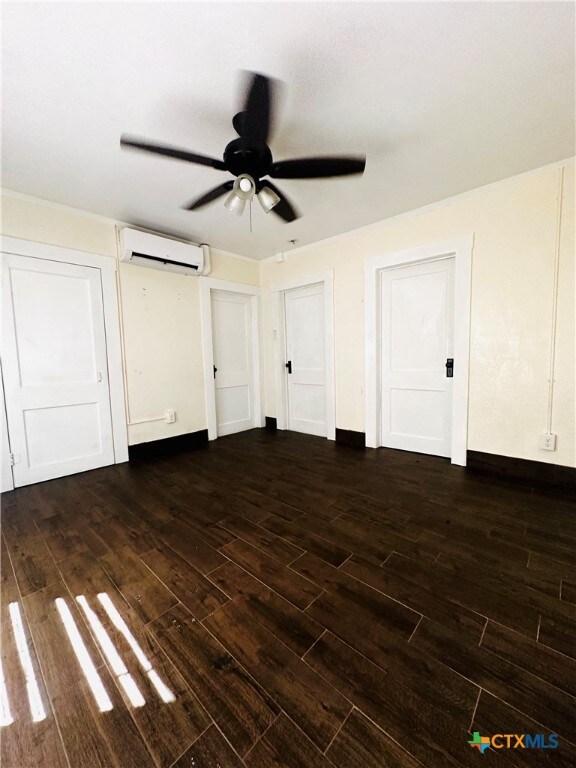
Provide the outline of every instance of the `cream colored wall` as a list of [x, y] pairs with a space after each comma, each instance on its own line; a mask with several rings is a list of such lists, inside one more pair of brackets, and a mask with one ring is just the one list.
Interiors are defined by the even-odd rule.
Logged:
[[[133, 444], [196, 431], [207, 428], [203, 366], [199, 282], [202, 278], [185, 277], [179, 274], [119, 263], [119, 283], [121, 288], [123, 328], [129, 419], [132, 423], [141, 419], [161, 417], [167, 409], [176, 410], [177, 422], [171, 425], [161, 421], [132, 425], [129, 429], [129, 443]], [[258, 264], [236, 258], [213, 249], [211, 277], [242, 283], [258, 284]]]
[[0, 199], [1, 207], [1, 235], [104, 255], [116, 258], [116, 238], [113, 222], [104, 219], [83, 214], [82, 212], [8, 194], [3, 194]]
[[[136, 424], [129, 427], [129, 443], [134, 444], [174, 436], [207, 428], [204, 387], [198, 280], [202, 279], [120, 263], [118, 273], [119, 294], [123, 332], [124, 361], [127, 407], [130, 423], [162, 416], [167, 409], [175, 410], [178, 418], [174, 424], [158, 421]], [[1, 199], [2, 212], [1, 233], [6, 236], [95, 253], [116, 258], [116, 222], [74, 210], [6, 194]], [[241, 283], [258, 284], [260, 267], [257, 262], [241, 259], [223, 251], [212, 249], [212, 277]]]
[[[433, 208], [390, 220], [293, 252], [285, 263], [248, 261], [214, 250], [212, 277], [262, 286], [266, 415], [275, 416], [271, 299], [272, 283], [326, 269], [334, 269], [335, 310], [336, 426], [364, 432], [364, 317], [363, 294], [364, 264], [370, 257], [474, 232], [468, 448], [474, 450], [575, 466], [575, 363], [574, 164], [567, 163], [564, 172], [552, 429], [558, 436], [556, 452], [546, 452], [537, 448], [538, 436], [546, 430], [548, 405], [548, 371], [552, 322], [559, 167], [547, 168], [472, 193]], [[121, 264], [119, 274], [124, 332], [127, 393], [131, 421], [161, 416], [168, 407], [177, 411], [177, 423], [153, 422], [129, 427], [130, 444], [206, 428], [197, 280], [170, 273]], [[6, 195], [2, 199], [2, 234], [116, 257], [115, 222], [43, 202]]]
[[[268, 260], [261, 263], [263, 328], [272, 328], [271, 287], [274, 283], [327, 269], [334, 269], [336, 427], [364, 432], [364, 316], [363, 295], [364, 263], [372, 257], [473, 232], [474, 236], [472, 283], [471, 341], [468, 449], [575, 466], [575, 405], [574, 164], [567, 163], [564, 174], [554, 393], [552, 429], [558, 436], [556, 452], [538, 450], [538, 436], [546, 431], [548, 404], [548, 373], [553, 307], [553, 281], [556, 246], [559, 166], [514, 178], [432, 208], [379, 223], [293, 252], [283, 264]], [[265, 333], [265, 369], [266, 415], [275, 416], [274, 364], [272, 334]]]

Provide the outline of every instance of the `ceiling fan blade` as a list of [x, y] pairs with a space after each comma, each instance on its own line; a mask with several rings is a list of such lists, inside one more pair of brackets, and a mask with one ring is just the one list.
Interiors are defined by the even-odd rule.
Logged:
[[242, 136], [266, 144], [270, 130], [271, 118], [271, 100], [272, 82], [270, 78], [258, 73], [253, 73], [244, 108], [244, 113], [242, 129]]
[[316, 178], [341, 176], [364, 173], [366, 161], [365, 157], [313, 157], [282, 161], [273, 164], [269, 175], [275, 178]]
[[123, 134], [120, 140], [121, 146], [135, 149], [174, 158], [201, 165], [212, 167], [219, 170], [225, 170], [225, 165], [223, 161], [194, 153], [174, 147], [150, 142]]
[[195, 200], [183, 206], [184, 209], [190, 211], [195, 210], [217, 199], [233, 189], [234, 180], [230, 180], [214, 188]]
[[281, 201], [271, 209], [271, 211], [287, 222], [291, 222], [300, 217], [300, 215], [295, 208], [287, 198], [285, 194], [278, 189], [273, 183], [268, 180], [265, 180], [260, 182], [258, 189], [259, 192], [262, 187], [267, 187], [277, 194]]

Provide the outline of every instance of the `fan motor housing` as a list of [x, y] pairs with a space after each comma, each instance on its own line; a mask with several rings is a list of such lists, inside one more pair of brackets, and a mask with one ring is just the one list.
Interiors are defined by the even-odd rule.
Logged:
[[225, 149], [223, 159], [228, 171], [237, 176], [244, 173], [249, 175], [256, 179], [268, 174], [271, 168], [272, 162], [272, 155], [269, 147], [265, 144], [255, 144], [247, 138], [239, 138], [230, 142]]

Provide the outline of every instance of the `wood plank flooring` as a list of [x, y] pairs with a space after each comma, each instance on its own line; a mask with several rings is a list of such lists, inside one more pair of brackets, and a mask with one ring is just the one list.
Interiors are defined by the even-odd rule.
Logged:
[[[0, 765], [5, 768], [464, 768], [475, 766], [576, 766], [575, 704], [576, 700], [576, 500], [480, 477], [439, 458], [381, 449], [361, 451], [300, 434], [255, 430], [228, 437], [191, 453], [115, 466], [16, 490], [2, 497], [1, 578]], [[468, 744], [475, 730], [483, 734], [558, 734], [558, 749], [489, 749], [482, 755]]]

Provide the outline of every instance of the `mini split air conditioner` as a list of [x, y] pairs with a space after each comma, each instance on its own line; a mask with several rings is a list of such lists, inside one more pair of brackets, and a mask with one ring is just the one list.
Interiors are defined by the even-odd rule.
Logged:
[[209, 245], [194, 245], [138, 230], [123, 227], [120, 231], [120, 260], [141, 266], [177, 272], [188, 275], [208, 275], [211, 269]]

